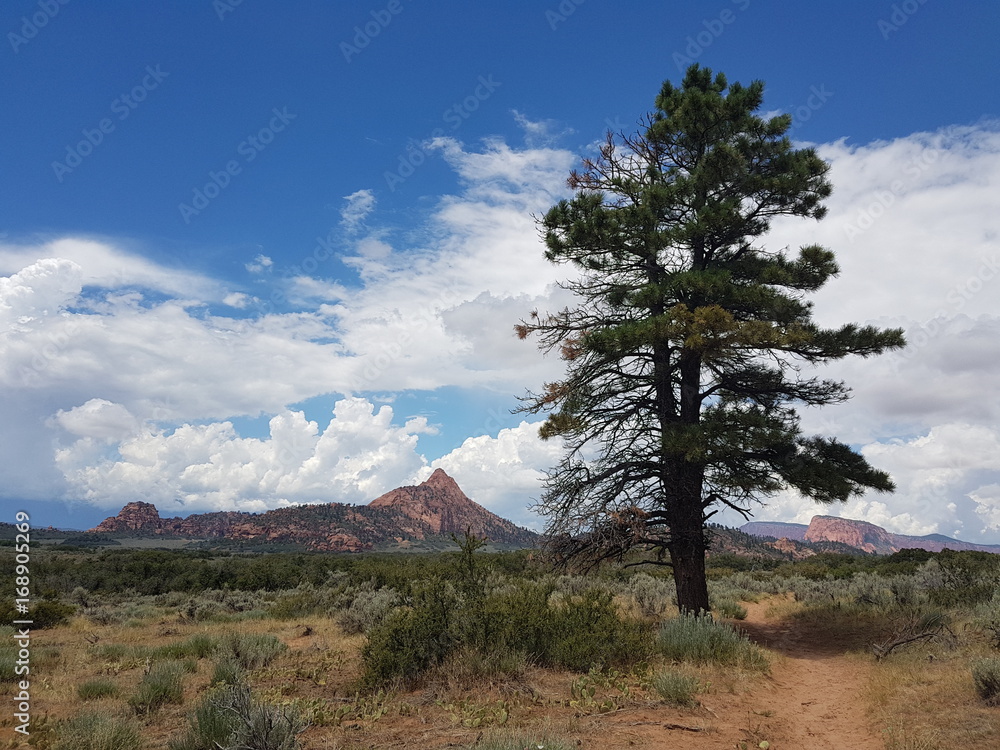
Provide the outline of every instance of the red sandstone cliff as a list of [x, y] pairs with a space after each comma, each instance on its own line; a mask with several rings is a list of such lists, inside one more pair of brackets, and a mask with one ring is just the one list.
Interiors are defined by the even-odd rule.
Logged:
[[826, 516], [815, 516], [811, 521], [804, 537], [806, 541], [815, 542], [826, 541], [843, 543], [870, 553], [888, 554], [899, 550], [892, 537], [887, 531], [877, 525], [862, 521]]
[[941, 535], [915, 536], [891, 533], [876, 525], [863, 521], [824, 516], [814, 516], [805, 533], [805, 540], [812, 542], [822, 541], [839, 542], [870, 552], [881, 554], [887, 554], [908, 548], [923, 549], [938, 552], [944, 549], [959, 550], [973, 550], [1000, 553], [1000, 545], [983, 545], [962, 541]]
[[467, 530], [478, 536], [485, 536], [495, 541], [517, 541], [523, 537], [524, 529], [492, 513], [468, 498], [451, 477], [441, 469], [436, 469], [428, 479], [419, 485], [397, 488], [373, 500], [368, 507], [393, 509], [427, 527], [430, 534], [461, 534]]

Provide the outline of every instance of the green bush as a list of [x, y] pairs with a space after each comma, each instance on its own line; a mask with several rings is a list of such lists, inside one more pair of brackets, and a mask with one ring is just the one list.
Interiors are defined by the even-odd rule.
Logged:
[[183, 704], [183, 677], [185, 670], [181, 664], [173, 661], [154, 663], [150, 670], [140, 682], [136, 693], [128, 702], [136, 714], [146, 714], [154, 712], [167, 703], [178, 704]]
[[141, 728], [135, 721], [97, 713], [86, 713], [58, 724], [55, 732], [56, 738], [52, 750], [138, 750], [142, 747]]
[[170, 742], [170, 750], [299, 750], [298, 736], [307, 726], [294, 709], [280, 708], [255, 701], [248, 686], [241, 684], [226, 687], [209, 693], [189, 718], [189, 729], [185, 735]]
[[989, 658], [981, 660], [973, 666], [972, 673], [975, 690], [981, 699], [991, 706], [1000, 706], [1000, 658]]
[[429, 583], [415, 595], [412, 607], [408, 609], [397, 609], [369, 633], [368, 641], [362, 649], [364, 669], [361, 681], [365, 687], [374, 688], [397, 679], [412, 680], [429, 668], [441, 664], [456, 643], [451, 625], [452, 614], [456, 606], [456, 598], [439, 579]]
[[544, 663], [553, 634], [553, 624], [550, 617], [549, 600], [554, 588], [551, 584], [522, 581], [498, 590], [466, 610], [458, 625], [460, 641], [482, 652], [505, 650], [521, 651], [536, 661]]
[[752, 671], [767, 671], [769, 667], [767, 656], [761, 648], [750, 642], [748, 638], [727, 624], [713, 622], [710, 617], [683, 614], [678, 617], [667, 621], [661, 625], [658, 638], [659, 651], [667, 658], [679, 662], [710, 663], [735, 666]]
[[982, 551], [962, 551], [942, 550], [931, 564], [935, 564], [939, 569], [943, 582], [943, 586], [930, 592], [931, 601], [935, 604], [948, 607], [959, 606], [971, 606], [990, 600], [1000, 583], [1000, 556]]
[[552, 639], [546, 646], [545, 661], [553, 665], [584, 672], [595, 666], [602, 667], [625, 665], [647, 658], [653, 650], [650, 629], [645, 623], [623, 620], [620, 616], [609, 591], [591, 590], [578, 597], [573, 597], [550, 609]]
[[[397, 609], [369, 633], [369, 639], [362, 652], [365, 668], [361, 684], [372, 689], [395, 679], [412, 680], [430, 668], [439, 666], [458, 646], [469, 659], [471, 654], [504, 656], [513, 667], [530, 662], [585, 672], [595, 666], [604, 667], [630, 664], [648, 657], [653, 651], [652, 628], [646, 623], [621, 618], [609, 590], [580, 588], [581, 594], [554, 595], [552, 583], [518, 582], [468, 602], [443, 583], [436, 580], [418, 590], [410, 607]], [[477, 671], [475, 665], [469, 665], [468, 673]], [[463, 672], [452, 664], [450, 671]]]
[[77, 694], [80, 699], [86, 701], [115, 696], [118, 692], [118, 686], [114, 681], [104, 678], [97, 678], [80, 684], [77, 689]]
[[694, 697], [698, 690], [698, 681], [696, 677], [673, 670], [658, 672], [652, 679], [652, 685], [654, 689], [664, 702], [676, 706], [690, 707], [697, 705], [697, 701]]
[[32, 630], [38, 630], [57, 626], [65, 623], [76, 611], [76, 607], [53, 600], [41, 600], [33, 604], [27, 614], [17, 612], [13, 600], [0, 603], [0, 625], [9, 626], [14, 620], [32, 620]]

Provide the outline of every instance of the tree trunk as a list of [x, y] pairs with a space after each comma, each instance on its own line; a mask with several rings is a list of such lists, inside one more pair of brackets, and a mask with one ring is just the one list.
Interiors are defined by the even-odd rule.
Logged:
[[692, 522], [685, 522], [684, 517], [693, 514], [676, 514], [670, 529], [670, 540], [668, 544], [674, 576], [678, 606], [682, 613], [703, 614], [710, 612], [705, 563], [706, 547], [700, 511]]

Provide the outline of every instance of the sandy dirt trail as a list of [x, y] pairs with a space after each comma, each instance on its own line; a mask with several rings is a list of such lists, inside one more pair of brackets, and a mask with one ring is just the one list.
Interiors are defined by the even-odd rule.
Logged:
[[710, 693], [699, 696], [703, 705], [683, 718], [666, 720], [661, 710], [642, 710], [608, 718], [601, 728], [604, 742], [593, 734], [583, 743], [585, 747], [609, 747], [683, 748], [689, 750], [756, 748], [766, 739], [771, 750], [821, 750], [850, 748], [854, 750], [884, 750], [883, 740], [869, 729], [862, 694], [866, 679], [866, 661], [848, 655], [846, 645], [809, 631], [800, 622], [769, 620], [766, 615], [768, 604], [747, 604], [748, 618], [739, 625], [750, 634], [752, 639], [776, 653], [770, 676], [755, 682], [750, 692], [740, 694]]
[[775, 737], [771, 742], [771, 748], [807, 748], [819, 750], [845, 747], [878, 750], [884, 749], [883, 740], [869, 730], [862, 693], [866, 680], [867, 667], [864, 661], [846, 655], [846, 646], [826, 636], [817, 636], [790, 622], [770, 622], [765, 618], [766, 604], [749, 604], [745, 628], [754, 640], [782, 656], [773, 666], [771, 678], [750, 697], [762, 725], [769, 726]]

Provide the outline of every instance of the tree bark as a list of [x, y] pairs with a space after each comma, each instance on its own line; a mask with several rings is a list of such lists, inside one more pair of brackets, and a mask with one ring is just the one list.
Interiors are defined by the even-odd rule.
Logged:
[[676, 591], [678, 606], [681, 612], [700, 615], [710, 612], [705, 560], [707, 548], [704, 532], [704, 523], [699, 494], [697, 498], [678, 498], [677, 506], [670, 515], [670, 539], [668, 543]]

